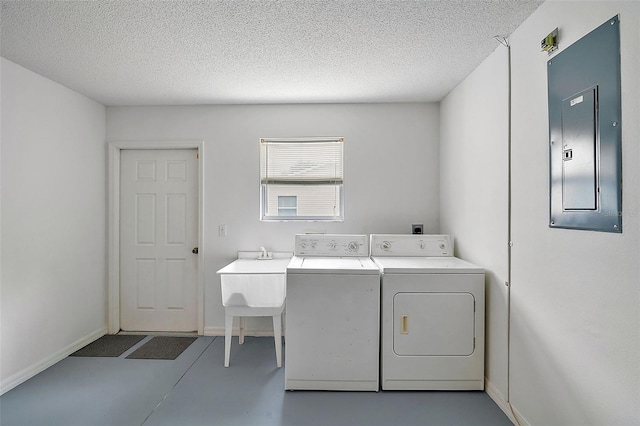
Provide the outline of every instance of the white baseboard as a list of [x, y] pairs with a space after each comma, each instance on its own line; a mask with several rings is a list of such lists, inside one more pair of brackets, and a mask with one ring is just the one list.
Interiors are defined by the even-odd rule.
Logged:
[[107, 328], [104, 327], [89, 334], [81, 338], [57, 352], [39, 361], [9, 377], [0, 384], [0, 395], [4, 394], [19, 385], [58, 362], [90, 343], [107, 334]]
[[[273, 330], [261, 329], [245, 329], [245, 336], [260, 337], [274, 337]], [[204, 336], [225, 336], [225, 331], [224, 327], [204, 327]], [[235, 326], [232, 330], [232, 336], [239, 336], [239, 328]], [[284, 331], [282, 335], [284, 338]]]
[[524, 418], [507, 400], [503, 393], [498, 390], [498, 388], [485, 377], [485, 391], [498, 406], [505, 414], [514, 425], [525, 426], [531, 426]]
[[514, 414], [517, 418], [520, 426], [531, 426], [531, 425], [516, 408], [512, 406]]
[[504, 395], [489, 379], [485, 377], [485, 391], [490, 397], [507, 416], [511, 422], [515, 425], [517, 424], [508, 402]]

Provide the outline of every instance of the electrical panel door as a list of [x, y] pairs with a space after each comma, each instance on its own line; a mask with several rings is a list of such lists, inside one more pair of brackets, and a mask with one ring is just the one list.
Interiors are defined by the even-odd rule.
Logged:
[[596, 152], [596, 91], [594, 87], [568, 98], [562, 102], [562, 132], [563, 136], [562, 179], [563, 210], [595, 210], [597, 205]]

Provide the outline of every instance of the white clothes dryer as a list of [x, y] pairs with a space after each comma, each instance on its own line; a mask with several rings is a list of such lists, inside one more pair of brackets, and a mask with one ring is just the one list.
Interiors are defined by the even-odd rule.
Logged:
[[485, 298], [484, 269], [453, 256], [453, 245], [448, 235], [392, 235], [372, 234], [371, 239], [371, 257], [381, 270], [381, 320], [382, 324], [381, 363], [381, 387], [385, 390], [484, 390], [484, 334]]
[[322, 235], [296, 235], [294, 255], [287, 268], [286, 279], [287, 304], [286, 311], [285, 376], [285, 389], [364, 391], [379, 391], [379, 333], [380, 287], [379, 269], [369, 257], [368, 237], [364, 235]]

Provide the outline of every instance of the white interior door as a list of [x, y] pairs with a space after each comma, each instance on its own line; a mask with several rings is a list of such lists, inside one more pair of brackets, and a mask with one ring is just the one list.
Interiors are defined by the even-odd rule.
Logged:
[[121, 150], [120, 181], [120, 328], [127, 331], [197, 331], [197, 255], [191, 252], [198, 244], [198, 176], [197, 149], [177, 149], [173, 150]]

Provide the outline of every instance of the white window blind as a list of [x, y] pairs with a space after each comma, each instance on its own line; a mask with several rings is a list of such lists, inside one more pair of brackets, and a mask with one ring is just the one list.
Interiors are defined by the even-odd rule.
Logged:
[[[339, 221], [343, 220], [343, 138], [288, 138], [286, 139], [260, 139], [261, 220], [298, 220]], [[283, 215], [284, 211], [278, 209], [278, 197], [297, 197], [297, 214], [293, 216]]]

